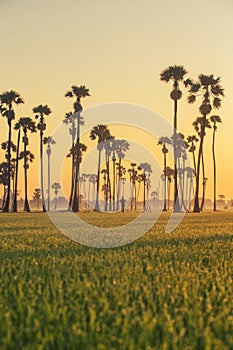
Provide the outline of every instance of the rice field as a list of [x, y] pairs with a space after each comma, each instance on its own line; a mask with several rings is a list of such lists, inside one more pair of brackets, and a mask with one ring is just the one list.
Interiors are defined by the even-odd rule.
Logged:
[[[37, 213], [0, 214], [0, 350], [30, 349], [121, 350], [174, 350], [194, 350], [233, 349], [233, 288], [232, 284], [233, 266], [233, 211], [212, 213], [188, 214], [174, 232], [167, 234], [165, 228], [170, 213], [163, 213], [152, 229], [140, 239], [128, 245], [112, 249], [99, 249], [83, 246], [70, 240], [59, 232], [50, 221], [47, 214]], [[118, 226], [122, 223], [132, 220], [135, 214], [128, 213], [109, 215], [97, 213], [81, 213], [81, 217], [93, 225]]]

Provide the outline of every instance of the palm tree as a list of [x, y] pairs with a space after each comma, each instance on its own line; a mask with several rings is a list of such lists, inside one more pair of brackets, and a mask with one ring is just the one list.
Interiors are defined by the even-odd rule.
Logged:
[[[93, 183], [92, 184], [93, 187], [92, 192], [92, 199], [94, 202], [95, 196], [95, 185], [97, 182], [97, 175], [95, 174], [90, 174], [89, 179], [89, 184]], [[90, 203], [89, 201], [88, 199], [88, 203]], [[88, 197], [89, 199], [89, 194]]]
[[147, 163], [140, 163], [138, 168], [143, 171], [143, 189], [143, 211], [145, 211], [147, 210], [146, 205], [146, 184], [147, 184], [149, 180], [148, 178], [149, 176], [152, 172], [151, 165]]
[[[205, 170], [204, 151], [204, 143], [203, 146], [201, 157], [202, 176], [202, 197], [200, 209], [202, 210], [204, 206], [205, 196], [206, 183]], [[208, 119], [204, 119], [204, 117], [198, 117], [193, 123], [194, 128], [198, 134], [199, 137], [201, 138], [202, 131], [203, 127], [203, 123], [204, 123], [205, 131], [207, 128], [211, 128], [211, 125]]]
[[104, 143], [104, 141], [110, 138], [111, 136], [110, 132], [107, 126], [103, 124], [98, 124], [97, 126], [93, 127], [90, 133], [90, 139], [92, 140], [96, 140], [97, 138], [98, 161], [97, 176], [97, 184], [96, 197], [94, 211], [100, 211], [99, 202], [99, 196], [100, 182], [100, 178], [101, 158], [101, 153], [103, 149]]
[[[14, 191], [16, 180], [16, 158], [12, 158], [12, 152], [16, 152], [17, 149], [16, 148], [15, 144], [12, 142], [11, 142], [9, 147], [8, 142], [9, 141], [4, 141], [6, 142], [2, 142], [1, 147], [5, 152], [5, 158], [8, 164], [9, 154], [8, 152], [10, 147], [11, 152], [11, 167], [12, 177], [9, 178], [12, 179], [12, 186], [13, 190], [12, 192]], [[7, 195], [7, 190], [6, 193]], [[14, 192], [13, 195], [14, 197]]]
[[[82, 161], [83, 157], [83, 152], [86, 152], [87, 148], [87, 146], [79, 142], [80, 143], [75, 143], [75, 144], [70, 150], [70, 154], [69, 152], [68, 157], [74, 157], [75, 178], [76, 180], [77, 178], [77, 169], [80, 169], [80, 165]], [[80, 205], [79, 207], [80, 201], [80, 187], [79, 189], [80, 183], [80, 178], [79, 180], [74, 182], [74, 192], [72, 209], [74, 212], [78, 212], [80, 209]]]
[[61, 188], [61, 187], [60, 183], [56, 182], [55, 181], [52, 185], [52, 189], [54, 190], [55, 198], [55, 208], [54, 208], [56, 212], [57, 206], [57, 198], [59, 191]]
[[122, 159], [125, 157], [125, 152], [130, 149], [129, 148], [130, 144], [124, 139], [120, 139], [116, 140], [116, 146], [115, 144], [116, 153], [118, 157], [118, 169], [119, 167], [118, 175], [117, 192], [117, 205], [116, 209], [118, 212], [119, 208], [120, 192], [121, 170], [120, 172], [121, 166]]
[[1, 107], [0, 109], [2, 116], [7, 118], [8, 128], [8, 177], [7, 190], [7, 194], [5, 204], [3, 210], [5, 212], [9, 212], [10, 198], [11, 187], [10, 180], [11, 157], [11, 151], [10, 147], [12, 135], [12, 122], [15, 118], [15, 113], [13, 108], [13, 104], [20, 105], [18, 104], [23, 104], [24, 102], [22, 98], [19, 93], [18, 93], [13, 90], [9, 91], [7, 91], [0, 95], [0, 103]]
[[[79, 145], [80, 141], [80, 127], [83, 123], [83, 120], [80, 113], [82, 112], [83, 108], [80, 102], [81, 102], [81, 98], [85, 98], [86, 96], [90, 96], [89, 91], [89, 89], [85, 87], [85, 85], [78, 86], [74, 85], [70, 89], [67, 93], [66, 91], [65, 97], [70, 98], [75, 98], [75, 101], [73, 105], [74, 109], [74, 113], [71, 116], [72, 131], [74, 130], [73, 127], [77, 128], [76, 129], [76, 140], [72, 139], [72, 147], [74, 147], [74, 142]], [[80, 168], [80, 163], [76, 161], [76, 168], [74, 171], [74, 160], [72, 157], [72, 179], [71, 186], [70, 205], [72, 205], [72, 209], [76, 212], [79, 211], [79, 197], [77, 197], [75, 193], [75, 189], [79, 188]], [[75, 185], [75, 182], [77, 182], [77, 185]], [[75, 120], [76, 122], [76, 127], [75, 124]], [[75, 175], [74, 177], [74, 173], [75, 171]]]
[[39, 201], [41, 198], [41, 190], [39, 188], [35, 188], [33, 194], [33, 200], [37, 201], [36, 202], [37, 209], [39, 209]]
[[[183, 66], [179, 66], [175, 65], [174, 66], [170, 66], [162, 71], [160, 75], [161, 82], [162, 81], [163, 81], [167, 83], [171, 80], [173, 84], [172, 86], [172, 90], [170, 94], [171, 99], [174, 101], [174, 113], [173, 130], [174, 138], [176, 141], [177, 123], [177, 118], [178, 100], [180, 100], [182, 96], [182, 92], [180, 89], [180, 82], [183, 82], [185, 86], [187, 86], [192, 83], [190, 79], [184, 80], [184, 78], [187, 73], [187, 72]], [[180, 212], [180, 207], [178, 199], [178, 189], [177, 168], [177, 164], [176, 147], [174, 147], [174, 212]]]
[[[21, 155], [24, 154], [24, 165], [25, 177], [27, 177], [27, 171], [26, 162], [25, 158], [27, 153], [28, 140], [27, 133], [29, 130], [32, 134], [36, 132], [36, 126], [34, 121], [29, 117], [24, 117], [19, 119], [14, 128], [15, 130], [19, 130], [19, 132], [21, 128], [23, 132], [23, 136], [22, 141], [24, 145], [24, 153], [21, 152]], [[18, 162], [22, 157], [19, 156], [19, 145], [17, 145], [18, 149], [17, 150], [17, 155], [16, 162], [17, 168], [16, 172], [15, 189], [14, 194], [13, 211], [17, 213], [17, 190], [18, 170]], [[25, 188], [25, 203], [24, 208], [26, 212], [30, 212], [30, 210], [27, 195], [27, 188]], [[25, 178], [25, 183], [27, 186], [27, 178]], [[30, 160], [30, 155], [29, 158]]]
[[155, 207], [156, 207], [155, 203], [157, 202], [157, 206], [158, 204], [158, 192], [156, 191], [152, 191], [151, 194], [151, 198], [153, 202], [153, 208], [155, 212]]
[[165, 211], [167, 210], [166, 203], [166, 166], [167, 168], [166, 161], [166, 156], [168, 152], [166, 145], [168, 145], [172, 143], [170, 138], [168, 137], [160, 137], [159, 142], [158, 140], [158, 145], [162, 145], [162, 152], [164, 156], [164, 167], [163, 171], [164, 175], [164, 202], [163, 211]]
[[171, 168], [167, 166], [165, 171], [167, 180], [167, 184], [168, 200], [168, 209], [169, 211], [170, 201], [170, 191], [171, 187], [172, 177], [174, 177], [174, 170]]
[[215, 138], [217, 130], [217, 123], [221, 123], [222, 122], [221, 118], [217, 115], [214, 115], [210, 117], [210, 120], [213, 124], [213, 131], [212, 148], [213, 162], [214, 180], [214, 202], [213, 211], [216, 211], [216, 187], [217, 189], [216, 182], [217, 173], [216, 166], [215, 147]]
[[24, 207], [24, 211], [29, 212], [30, 212], [30, 208], [29, 205], [27, 191], [28, 193], [28, 184], [27, 171], [29, 167], [29, 162], [33, 162], [34, 158], [35, 158], [33, 154], [30, 151], [26, 150], [26, 143], [24, 143], [24, 151], [20, 152], [19, 158], [22, 159], [24, 159], [24, 164], [23, 169], [24, 167], [24, 184], [25, 194]]
[[200, 172], [201, 160], [203, 152], [203, 145], [205, 136], [205, 132], [207, 115], [211, 112], [212, 108], [216, 108], [217, 109], [221, 107], [221, 99], [224, 95], [224, 91], [220, 84], [221, 80], [220, 77], [214, 78], [213, 74], [209, 75], [199, 74], [197, 83], [192, 83], [189, 92], [190, 94], [188, 98], [188, 103], [194, 103], [197, 96], [201, 96], [201, 104], [199, 110], [203, 118], [203, 121], [201, 126], [200, 137], [200, 142], [199, 147], [197, 164], [196, 185], [194, 203], [194, 212], [200, 212], [199, 199], [199, 188]]
[[189, 152], [191, 152], [193, 156], [193, 164], [195, 172], [196, 175], [196, 161], [195, 152], [196, 148], [195, 143], [198, 142], [198, 138], [194, 135], [191, 135], [187, 137], [187, 142], [189, 146]]
[[193, 188], [193, 179], [196, 173], [194, 169], [190, 167], [186, 167], [185, 169], [186, 175], [186, 208], [187, 206], [190, 211], [191, 195]]
[[131, 165], [131, 168], [128, 169], [128, 173], [130, 174], [131, 192], [131, 210], [133, 210], [133, 201], [134, 203], [134, 208], [136, 211], [136, 188], [137, 174], [138, 172], [136, 168], [136, 163], [133, 162], [129, 165]]
[[46, 151], [48, 158], [48, 206], [47, 210], [50, 211], [50, 178], [51, 180], [50, 171], [50, 165], [51, 149], [51, 145], [56, 143], [54, 139], [50, 136], [46, 137], [44, 137], [43, 143], [48, 146], [47, 147]]
[[50, 115], [52, 111], [51, 110], [47, 105], [37, 105], [39, 106], [33, 108], [33, 113], [35, 114], [35, 118], [38, 119], [39, 119], [39, 124], [38, 122], [37, 128], [40, 132], [40, 172], [41, 188], [42, 200], [42, 204], [43, 212], [47, 211], [46, 210], [45, 206], [44, 191], [43, 171], [43, 140], [44, 130], [46, 129], [45, 116], [46, 116]]
[[[0, 184], [2, 184], [4, 188], [3, 196], [2, 209], [5, 207], [5, 203], [7, 195], [8, 177], [8, 162], [4, 162], [0, 163]], [[11, 163], [10, 178], [12, 179], [14, 175], [12, 165]]]

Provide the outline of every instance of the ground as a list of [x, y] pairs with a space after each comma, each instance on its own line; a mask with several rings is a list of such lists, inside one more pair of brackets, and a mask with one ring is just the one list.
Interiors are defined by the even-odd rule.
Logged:
[[[38, 213], [0, 214], [0, 349], [51, 349], [110, 350], [191, 349], [201, 350], [226, 349], [233, 349], [232, 277], [233, 265], [232, 253], [233, 231], [233, 211], [212, 213], [188, 214], [175, 231], [169, 234], [164, 232], [169, 214], [164, 212], [154, 227], [140, 239], [133, 243], [122, 247], [111, 249], [99, 249], [83, 246], [66, 238], [50, 222], [46, 214]], [[97, 213], [84, 213], [80, 216], [95, 225], [118, 225], [132, 219], [134, 214], [128, 213], [121, 213], [108, 216]]]

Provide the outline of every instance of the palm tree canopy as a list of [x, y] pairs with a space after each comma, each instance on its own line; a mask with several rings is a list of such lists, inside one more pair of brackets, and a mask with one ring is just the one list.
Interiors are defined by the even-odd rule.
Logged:
[[104, 149], [103, 148], [103, 143], [108, 139], [112, 138], [110, 131], [107, 126], [107, 125], [102, 124], [98, 124], [98, 125], [93, 127], [90, 133], [90, 136], [89, 136], [91, 140], [96, 140], [96, 138], [98, 143], [97, 146], [98, 150]]
[[212, 115], [210, 118], [211, 122], [215, 124], [218, 123], [222, 123], [221, 117], [217, 115]]
[[152, 173], [151, 165], [147, 163], [140, 163], [139, 166], [139, 168], [143, 170], [143, 171], [148, 173]]
[[37, 131], [35, 122], [29, 117], [22, 117], [24, 118], [20, 118], [16, 124], [15, 123], [14, 129], [17, 130], [21, 128], [26, 131], [28, 130], [32, 132], [33, 133]]
[[[2, 150], [4, 150], [8, 151], [8, 141], [4, 141], [6, 142], [2, 142], [1, 145]], [[11, 148], [13, 152], [16, 152], [16, 146], [11, 140], [10, 144], [10, 148]]]
[[72, 85], [71, 88], [72, 89], [67, 92], [66, 91], [65, 97], [71, 98], [75, 96], [76, 96], [79, 101], [81, 97], [82, 98], [83, 98], [87, 96], [90, 96], [89, 91], [89, 89], [85, 87], [85, 85], [78, 86], [74, 85]]
[[12, 108], [12, 104], [14, 103], [18, 105], [21, 104], [25, 103], [20, 95], [20, 94], [13, 90], [9, 91], [7, 91], [1, 94], [0, 97], [0, 103], [4, 105], [5, 105], [11, 109]]
[[171, 144], [172, 144], [172, 142], [170, 138], [165, 136], [166, 137], [163, 136], [159, 138], [158, 145]]
[[43, 117], [45, 115], [47, 116], [52, 113], [51, 109], [47, 106], [49, 105], [38, 105], [38, 106], [33, 108], [33, 113], [37, 114], [35, 115], [36, 119], [40, 118], [38, 117]]
[[54, 139], [50, 136], [46, 137], [44, 137], [43, 142], [45, 144], [52, 145], [50, 144], [55, 144], [56, 143]]
[[125, 151], [126, 153], [128, 149], [129, 151], [130, 144], [124, 139], [117, 139], [115, 145], [115, 150], [117, 154], [118, 158], [124, 158], [125, 156]]
[[[170, 66], [162, 71], [160, 75], [161, 82], [162, 81], [168, 82], [171, 80], [175, 82], [181, 81], [183, 80], [185, 75], [188, 73], [183, 66], [179, 66], [175, 65], [174, 66]], [[191, 82], [190, 78], [186, 83]]]

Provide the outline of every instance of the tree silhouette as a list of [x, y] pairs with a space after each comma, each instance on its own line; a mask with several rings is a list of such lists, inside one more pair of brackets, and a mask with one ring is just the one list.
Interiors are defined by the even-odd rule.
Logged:
[[57, 198], [59, 191], [61, 188], [61, 187], [60, 183], [56, 182], [55, 182], [52, 184], [52, 188], [54, 192], [55, 196], [55, 208], [54, 208], [56, 212], [57, 206]]
[[[167, 187], [166, 180], [166, 170], [167, 164], [166, 157], [168, 152], [167, 145], [172, 144], [171, 139], [168, 137], [160, 137], [159, 142], [158, 140], [158, 145], [161, 145], [162, 147], [162, 151], [164, 158], [164, 167], [163, 171], [164, 177], [164, 202], [163, 211], [165, 211], [167, 210], [166, 199], [166, 185]], [[177, 199], [178, 201], [178, 198]]]
[[151, 165], [147, 163], [140, 163], [139, 166], [139, 170], [140, 168], [143, 172], [143, 178], [142, 176], [143, 182], [143, 211], [145, 211], [147, 210], [146, 205], [146, 185], [148, 185], [149, 177], [148, 179], [149, 175], [152, 173]]
[[[32, 134], [36, 132], [36, 126], [34, 121], [29, 117], [24, 117], [19, 119], [14, 128], [15, 130], [19, 130], [19, 132], [21, 128], [23, 132], [23, 136], [22, 141], [24, 145], [24, 151], [19, 154], [19, 149], [17, 149], [17, 160], [16, 158], [17, 168], [16, 174], [15, 189], [13, 207], [13, 211], [17, 213], [17, 190], [18, 168], [18, 163], [19, 159], [24, 159], [24, 167], [25, 187], [25, 196], [24, 209], [26, 212], [30, 212], [29, 201], [28, 203], [27, 192], [27, 175], [28, 163], [26, 157], [27, 159], [27, 156], [29, 161], [33, 161], [34, 157], [33, 155], [32, 159], [30, 154], [28, 154], [27, 147], [29, 143], [27, 133], [29, 130]], [[17, 144], [17, 148], [19, 148], [18, 146]]]
[[192, 83], [189, 92], [188, 103], [195, 103], [197, 96], [201, 96], [201, 104], [199, 110], [203, 118], [203, 122], [201, 124], [200, 137], [200, 141], [198, 153], [197, 167], [196, 180], [196, 185], [194, 203], [194, 212], [200, 212], [199, 199], [199, 191], [200, 171], [201, 161], [203, 153], [203, 146], [204, 142], [206, 125], [207, 115], [211, 112], [212, 108], [216, 108], [216, 109], [220, 108], [221, 104], [221, 99], [224, 95], [224, 91], [220, 84], [221, 81], [219, 77], [218, 78], [214, 78], [213, 74], [209, 75], [199, 74], [197, 83]]
[[47, 146], [46, 151], [48, 158], [48, 205], [47, 210], [50, 211], [50, 188], [51, 170], [51, 164], [50, 160], [51, 154], [51, 145], [55, 144], [56, 143], [52, 137], [50, 136], [46, 137], [44, 137], [43, 143]]
[[27, 171], [29, 167], [29, 163], [33, 161], [35, 157], [34, 156], [30, 151], [26, 150], [26, 145], [24, 142], [24, 151], [20, 152], [19, 158], [23, 159], [24, 161], [24, 166], [23, 164], [24, 172], [24, 184], [25, 194], [24, 207], [24, 211], [29, 212], [30, 212], [30, 209], [28, 199], [28, 193], [27, 195], [28, 189], [28, 184]]
[[[81, 115], [83, 108], [81, 104], [81, 98], [86, 98], [84, 97], [90, 96], [88, 87], [87, 89], [84, 85], [79, 86], [73, 85], [70, 90], [66, 92], [65, 97], [70, 98], [75, 98], [75, 102], [73, 103], [74, 113], [69, 114], [68, 121], [70, 117], [71, 127], [70, 131], [72, 136], [72, 148], [74, 147], [78, 148], [80, 146], [76, 146], [80, 143], [80, 127], [83, 123], [83, 119]], [[79, 193], [76, 192], [79, 191], [80, 167], [80, 163], [76, 161], [76, 164], [72, 155], [72, 170], [71, 191], [69, 203], [70, 207], [72, 206], [72, 210], [75, 212], [79, 212]], [[76, 139], [74, 138], [73, 133], [76, 129]]]
[[33, 194], [33, 200], [37, 201], [36, 202], [37, 209], [39, 209], [39, 201], [41, 198], [41, 190], [39, 188], [35, 188]]
[[[86, 152], [87, 148], [87, 146], [79, 142], [80, 143], [75, 143], [75, 144], [70, 150], [68, 157], [74, 157], [75, 178], [76, 180], [77, 176], [77, 170], [80, 169], [80, 165], [82, 161], [83, 157], [83, 152]], [[74, 212], [78, 212], [80, 210], [79, 206], [80, 198], [80, 190], [79, 188], [80, 184], [80, 180], [74, 182], [74, 188], [73, 205], [72, 209]]]
[[17, 104], [15, 105], [23, 104], [24, 102], [22, 98], [19, 93], [18, 93], [13, 90], [9, 91], [7, 91], [0, 95], [0, 103], [1, 107], [0, 109], [2, 116], [7, 118], [8, 128], [8, 177], [7, 190], [7, 194], [5, 204], [3, 210], [3, 212], [9, 212], [10, 199], [11, 185], [10, 181], [11, 163], [11, 149], [10, 147], [12, 135], [12, 122], [15, 118], [15, 112], [12, 105]]
[[197, 139], [196, 135], [191, 135], [187, 137], [187, 142], [189, 146], [189, 152], [191, 152], [193, 157], [193, 164], [195, 172], [196, 175], [196, 161], [195, 152], [196, 148], [195, 143], [199, 142], [198, 141], [198, 137]]
[[100, 178], [101, 158], [101, 153], [103, 149], [104, 143], [107, 139], [111, 138], [111, 135], [109, 130], [107, 126], [103, 124], [97, 124], [99, 125], [93, 127], [90, 133], [90, 139], [93, 140], [97, 140], [98, 159], [97, 178], [97, 183], [96, 198], [95, 202], [94, 211], [100, 211], [99, 202], [99, 196], [100, 182]]
[[47, 116], [51, 114], [52, 113], [50, 108], [46, 105], [37, 105], [39, 106], [33, 108], [33, 113], [35, 114], [35, 118], [40, 120], [39, 121], [37, 127], [37, 128], [40, 132], [40, 172], [41, 188], [42, 200], [42, 204], [43, 212], [47, 211], [46, 210], [45, 205], [44, 192], [44, 188], [43, 169], [43, 140], [44, 130], [46, 129], [45, 116]]
[[117, 212], [119, 209], [120, 191], [120, 183], [122, 175], [121, 172], [121, 166], [122, 160], [125, 156], [125, 154], [129, 148], [130, 144], [124, 139], [117, 139], [116, 141], [115, 148], [118, 159], [118, 170], [117, 189], [117, 204], [116, 208]]
[[213, 132], [212, 147], [213, 163], [214, 181], [214, 198], [213, 211], [215, 211], [217, 210], [216, 205], [216, 194], [217, 190], [216, 181], [217, 173], [216, 164], [215, 147], [215, 140], [217, 129], [217, 123], [221, 123], [222, 122], [221, 118], [217, 115], [214, 115], [210, 117], [210, 121], [212, 122], [213, 126]]
[[[180, 100], [182, 96], [182, 92], [180, 89], [180, 83], [183, 82], [185, 86], [187, 86], [191, 83], [191, 79], [184, 80], [184, 78], [187, 73], [187, 72], [183, 66], [179, 66], [176, 65], [172, 66], [167, 67], [169, 68], [164, 69], [160, 75], [161, 82], [162, 81], [163, 81], [167, 83], [172, 80], [172, 90], [170, 94], [171, 99], [174, 101], [174, 113], [173, 130], [174, 140], [176, 140], [177, 126], [177, 116], [178, 104], [178, 100]], [[180, 212], [180, 209], [178, 197], [178, 190], [177, 167], [177, 162], [176, 147], [174, 147], [174, 212]]]

